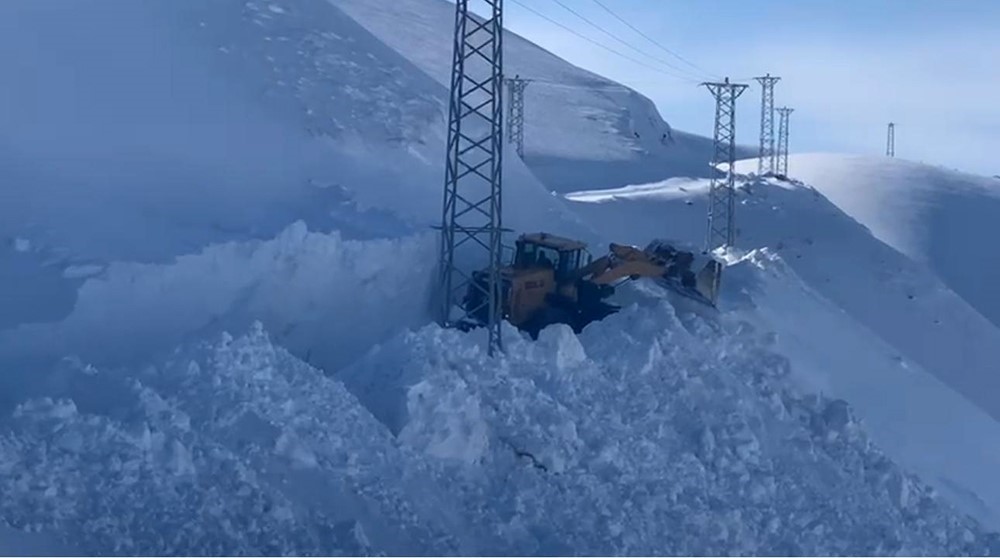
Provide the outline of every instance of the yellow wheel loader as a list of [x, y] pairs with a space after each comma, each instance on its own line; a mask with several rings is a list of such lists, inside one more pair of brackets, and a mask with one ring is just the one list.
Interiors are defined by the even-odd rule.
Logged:
[[[499, 290], [496, 294], [502, 318], [536, 338], [541, 329], [553, 323], [567, 323], [578, 333], [591, 322], [602, 319], [621, 308], [605, 300], [614, 294], [616, 285], [641, 278], [650, 278], [680, 294], [711, 306], [715, 306], [722, 263], [712, 258], [697, 272], [691, 270], [696, 258], [693, 252], [680, 250], [666, 242], [656, 241], [643, 250], [629, 245], [611, 244], [608, 253], [595, 259], [582, 242], [545, 233], [533, 233], [520, 236], [516, 242], [513, 261], [500, 270]], [[489, 291], [487, 270], [474, 273], [463, 303], [464, 307], [480, 325], [488, 321], [489, 304], [485, 297]]]

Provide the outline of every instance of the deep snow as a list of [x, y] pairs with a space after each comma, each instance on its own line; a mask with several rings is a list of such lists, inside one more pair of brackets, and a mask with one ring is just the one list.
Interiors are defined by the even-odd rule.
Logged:
[[343, 374], [374, 416], [344, 386], [274, 346], [258, 324], [247, 335], [188, 345], [163, 362], [136, 370], [106, 371], [78, 363], [64, 363], [65, 391], [20, 405], [11, 418], [12, 433], [0, 437], [0, 514], [15, 528], [61, 533], [80, 553], [151, 554], [546, 554], [947, 554], [996, 552], [998, 540], [942, 505], [920, 481], [900, 470], [868, 442], [846, 403], [798, 393], [787, 384], [788, 362], [768, 348], [774, 338], [735, 321], [719, 328], [694, 320], [685, 324], [663, 303], [628, 311], [596, 326], [579, 340], [565, 327], [549, 328], [535, 344], [506, 329], [510, 358], [490, 360], [475, 337], [429, 326], [383, 344]]
[[[750, 320], [780, 316], [767, 322], [780, 338], [792, 341], [785, 347], [800, 357], [798, 372], [812, 379], [814, 387], [848, 399], [868, 423], [877, 441], [907, 466], [924, 470], [929, 482], [950, 493], [963, 493], [956, 501], [991, 525], [1000, 520], [1000, 494], [990, 472], [995, 469], [997, 457], [989, 448], [1000, 447], [996, 422], [1000, 415], [1000, 403], [993, 395], [1000, 387], [994, 370], [1000, 358], [1000, 330], [928, 270], [880, 241], [810, 186], [774, 180], [761, 181], [745, 177], [739, 192], [737, 246], [746, 250], [767, 246], [793, 275], [776, 285], [757, 287], [765, 279], [728, 276], [728, 293], [722, 303], [725, 310], [750, 313]], [[659, 183], [568, 194], [580, 213], [609, 237], [638, 243], [657, 234], [697, 244], [702, 238], [708, 181], [677, 178]], [[898, 411], [890, 415], [884, 402], [885, 391], [895, 394]], [[852, 339], [859, 330], [868, 341], [864, 351]], [[830, 323], [828, 304], [843, 317]], [[928, 379], [921, 374], [930, 374], [935, 389], [923, 389]], [[824, 327], [804, 329], [811, 319]]]
[[[732, 254], [721, 313], [699, 313], [645, 282], [621, 290], [618, 300], [636, 305], [576, 337], [552, 327], [534, 344], [507, 330], [508, 358], [488, 359], [477, 337], [428, 326], [442, 168], [451, 7], [442, 0], [292, 0], [138, 4], [121, 0], [45, 3], [18, 0], [0, 4], [0, 71], [25, 77], [0, 87], [0, 101], [20, 109], [0, 114], [0, 445], [0, 554], [23, 543], [84, 553], [403, 553], [452, 554], [995, 553], [1000, 491], [991, 477], [999, 462], [995, 374], [1000, 338], [971, 282], [960, 284], [897, 238], [880, 231], [842, 201], [800, 184], [755, 181], [740, 196], [740, 252]], [[551, 230], [601, 244], [669, 237], [698, 245], [704, 226], [705, 180], [709, 142], [669, 128], [647, 99], [510, 35], [507, 72], [546, 80], [528, 87], [527, 161], [506, 155], [506, 225], [515, 230]]]
[[[161, 4], [112, 0], [44, 4], [16, 0], [0, 7], [0, 48], [12, 55], [0, 59], [0, 73], [23, 76], [1, 89], [0, 102], [19, 109], [0, 113], [0, 180], [5, 185], [0, 210], [0, 261], [16, 260], [0, 302], [0, 326], [55, 320], [70, 314], [79, 280], [59, 276], [73, 265], [105, 265], [118, 260], [164, 263], [213, 243], [270, 239], [298, 220], [319, 231], [336, 230], [345, 238], [362, 240], [420, 234], [439, 222], [446, 89], [324, 0], [264, 3], [227, 0], [205, 3]], [[508, 227], [521, 228], [547, 223], [582, 234], [586, 232], [514, 157], [507, 157]], [[39, 282], [48, 282], [55, 297], [41, 296]], [[27, 256], [17, 250], [18, 241], [32, 246]]]

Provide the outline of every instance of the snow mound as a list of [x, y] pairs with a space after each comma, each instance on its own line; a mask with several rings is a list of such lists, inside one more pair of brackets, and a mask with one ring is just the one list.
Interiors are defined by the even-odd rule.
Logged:
[[456, 541], [476, 531], [464, 525], [445, 525], [455, 518], [441, 511], [451, 509], [446, 493], [417, 461], [396, 448], [389, 432], [360, 407], [341, 385], [273, 346], [258, 324], [245, 336], [185, 347], [164, 364], [127, 375], [80, 369], [66, 395], [78, 401], [43, 399], [24, 403], [14, 414], [11, 433], [0, 438], [0, 482], [4, 496], [0, 513], [15, 528], [30, 531], [47, 528], [62, 534], [85, 554], [159, 555], [398, 554], [456, 554], [464, 548]]
[[[795, 393], [786, 380], [790, 366], [746, 323], [725, 327], [679, 320], [664, 306], [650, 309], [631, 308], [579, 338], [563, 327], [546, 329], [539, 343], [530, 343], [511, 330], [505, 332], [510, 358], [489, 359], [479, 337], [430, 326], [381, 345], [343, 377], [362, 397], [359, 402], [343, 385], [275, 347], [258, 323], [245, 335], [186, 345], [158, 365], [111, 372], [69, 361], [65, 392], [20, 404], [0, 438], [0, 514], [14, 531], [58, 533], [82, 554], [159, 555], [385, 554], [432, 555], [507, 554], [990, 554], [999, 550], [997, 539], [940, 503], [920, 481], [903, 472], [870, 443], [846, 402]], [[380, 393], [364, 390], [374, 377], [399, 379]]]
[[505, 359], [486, 358], [481, 340], [431, 326], [384, 344], [340, 376], [365, 405], [407, 446], [453, 465], [459, 491], [486, 496], [511, 536], [519, 532], [543, 533], [536, 546], [519, 547], [529, 554], [799, 554], [986, 553], [995, 540], [936, 500], [931, 489], [898, 468], [871, 443], [845, 401], [798, 393], [788, 382], [790, 363], [772, 351], [768, 338], [744, 323], [721, 327], [697, 320], [684, 325], [667, 304], [651, 308], [633, 307], [590, 328], [579, 339], [562, 325], [546, 329], [536, 344], [507, 329]]

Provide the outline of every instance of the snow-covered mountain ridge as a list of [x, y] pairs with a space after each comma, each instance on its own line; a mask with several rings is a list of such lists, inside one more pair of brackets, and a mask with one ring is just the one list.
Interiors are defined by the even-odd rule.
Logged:
[[1000, 327], [1000, 295], [994, 287], [1000, 280], [1000, 259], [991, 256], [982, 246], [989, 241], [993, 225], [1000, 214], [1000, 184], [989, 178], [904, 160], [828, 154], [799, 154], [791, 157], [790, 165], [794, 165], [795, 176], [812, 185], [846, 212], [870, 229], [875, 236], [919, 263], [926, 265], [950, 287], [996, 325]]

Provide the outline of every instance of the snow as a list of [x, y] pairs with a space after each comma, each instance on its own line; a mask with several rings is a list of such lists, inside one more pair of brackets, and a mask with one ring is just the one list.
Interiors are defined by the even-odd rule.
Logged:
[[216, 333], [232, 327], [245, 327], [255, 320], [262, 320], [284, 344], [327, 369], [336, 370], [364, 352], [367, 347], [400, 329], [427, 323], [430, 304], [428, 294], [435, 270], [435, 240], [430, 233], [396, 240], [351, 241], [334, 234], [310, 233], [302, 222], [293, 224], [273, 240], [247, 243], [234, 242], [206, 247], [202, 252], [180, 257], [170, 264], [115, 263], [80, 287], [73, 310], [63, 321], [23, 325], [0, 332], [0, 356], [10, 362], [38, 362], [55, 355], [72, 354], [102, 366], [141, 362], [150, 355], [170, 351], [189, 336]]
[[[653, 181], [667, 175], [708, 176], [712, 145], [708, 139], [672, 129], [663, 119], [651, 101], [633, 90], [570, 64], [520, 36], [508, 32], [505, 37], [505, 75], [540, 80], [525, 89], [525, 161], [535, 175], [551, 189], [559, 192], [619, 186], [631, 182]], [[443, 86], [449, 84], [454, 5], [443, 0], [395, 0], [391, 3], [362, 0], [329, 0], [362, 24], [384, 43], [394, 48]]]
[[[385, 402], [410, 409], [398, 437], [341, 384], [275, 346], [258, 323], [238, 338], [227, 335], [185, 346], [156, 364], [132, 370], [77, 370], [63, 394], [22, 403], [11, 417], [12, 432], [0, 436], [0, 514], [17, 529], [59, 532], [85, 554], [338, 554], [342, 553], [471, 554], [655, 554], [780, 553], [785, 554], [992, 553], [999, 541], [937, 500], [923, 483], [897, 468], [869, 442], [846, 404], [797, 392], [785, 381], [790, 363], [769, 349], [770, 340], [745, 324], [684, 323], [662, 304], [627, 310], [577, 338], [565, 328], [549, 328], [537, 345], [506, 328], [510, 357], [495, 361], [486, 356], [482, 339], [430, 326], [396, 337], [361, 360], [346, 374], [348, 384], [386, 382]], [[471, 433], [480, 438], [477, 457], [442, 454], [442, 428], [446, 439]], [[404, 361], [420, 383], [392, 383], [391, 370]]]
[[871, 230], [876, 237], [918, 262], [926, 265], [953, 290], [996, 325], [1000, 326], [1000, 297], [994, 287], [1000, 279], [1000, 263], [982, 253], [982, 244], [990, 238], [993, 224], [1000, 215], [1000, 185], [988, 178], [904, 160], [830, 154], [802, 154], [791, 156], [789, 164], [793, 176], [813, 186], [846, 213]]
[[[19, 435], [4, 437], [0, 473], [4, 487], [3, 516], [21, 528], [56, 528], [86, 554], [199, 554], [358, 553], [357, 542], [336, 532], [341, 524], [352, 527], [358, 522], [389, 553], [422, 548], [454, 553], [454, 541], [435, 532], [436, 515], [427, 510], [438, 500], [420, 483], [421, 468], [416, 464], [405, 470], [387, 432], [361, 410], [343, 388], [271, 344], [258, 326], [239, 339], [226, 336], [215, 342], [196, 344], [159, 365], [129, 376], [106, 373], [76, 377], [69, 393], [100, 412], [46, 398], [21, 405], [13, 416]], [[113, 405], [93, 406], [94, 383], [117, 392]], [[71, 498], [50, 498], [37, 486], [54, 486]], [[323, 474], [304, 472], [301, 466], [310, 456]], [[25, 461], [36, 464], [25, 478], [23, 469]], [[413, 506], [422, 511], [423, 520], [414, 517]], [[80, 439], [81, 443], [65, 445], [66, 438]], [[396, 489], [411, 486], [408, 497]], [[396, 487], [381, 479], [399, 479]]]
[[103, 265], [91, 264], [84, 264], [80, 265], [73, 265], [68, 267], [63, 270], [63, 277], [70, 279], [80, 279], [90, 277], [101, 273], [104, 269]]
[[751, 312], [740, 313], [760, 328], [779, 332], [775, 347], [791, 361], [798, 383], [805, 389], [850, 401], [872, 437], [890, 455], [913, 470], [963, 509], [989, 525], [1000, 525], [1000, 489], [994, 479], [994, 472], [1000, 465], [1000, 427], [994, 418], [969, 402], [928, 371], [900, 356], [899, 352], [807, 285], [776, 254], [760, 251], [746, 256], [748, 270], [738, 269], [737, 273], [760, 269], [756, 285], [749, 288], [754, 299], [768, 301]]
[[[0, 141], [7, 145], [0, 178], [6, 189], [0, 212], [0, 237], [23, 238], [59, 263], [44, 266], [102, 265], [122, 261], [163, 264], [212, 244], [272, 239], [295, 221], [304, 221], [310, 229], [360, 240], [403, 237], [423, 232], [439, 223], [446, 89], [324, 0], [262, 4], [239, 0], [166, 6], [114, 0], [105, 3], [68, 5], [55, 16], [49, 7], [21, 1], [0, 6], [0, 48], [12, 54], [0, 62], [0, 72], [25, 76], [0, 92], [0, 102], [20, 109], [0, 115]], [[586, 229], [513, 157], [507, 157], [505, 171], [510, 227], [528, 228], [547, 223], [585, 235]], [[24, 272], [6, 282], [19, 323], [60, 319], [72, 312], [72, 297], [61, 297], [33, 306], [22, 301], [39, 299], [33, 273]], [[75, 291], [71, 276], [55, 288]]]
[[23, 238], [15, 238], [13, 241], [13, 247], [16, 252], [25, 253], [31, 250], [31, 241]]
[[[805, 183], [741, 177], [738, 250], [730, 251], [720, 311], [707, 311], [643, 281], [618, 290], [624, 311], [575, 335], [565, 327], [550, 327], [534, 342], [505, 327], [505, 357], [487, 357], [481, 332], [463, 334], [430, 324], [440, 206], [453, 5], [442, 0], [219, 0], [211, 3], [147, 4], [115, 0], [59, 5], [16, 0], [0, 4], [0, 73], [21, 76], [1, 89], [0, 140], [0, 455], [0, 554], [383, 554], [430, 555], [645, 554], [997, 554], [1000, 487], [991, 477], [1000, 464], [996, 364], [1000, 351], [992, 273], [977, 250], [950, 249], [993, 217], [996, 182], [906, 162], [838, 156], [794, 156], [790, 167]], [[699, 247], [704, 227], [710, 141], [669, 128], [648, 98], [575, 66], [512, 34], [507, 36], [507, 74], [540, 79], [527, 88], [526, 160], [505, 153], [505, 226], [515, 231], [547, 230], [601, 245], [666, 238]], [[463, 252], [462, 266], [481, 265]]]
[[7, 556], [44, 556], [71, 555], [75, 553], [66, 550], [71, 547], [56, 542], [58, 537], [54, 536], [50, 533], [29, 533], [9, 527], [0, 522], [0, 555]]
[[[995, 470], [995, 455], [982, 449], [1000, 444], [995, 426], [1000, 410], [993, 394], [1000, 386], [994, 371], [1000, 356], [1000, 331], [926, 268], [877, 240], [862, 226], [810, 187], [781, 181], [748, 179], [739, 192], [737, 246], [770, 248], [780, 259], [778, 277], [791, 274], [791, 279], [781, 279], [777, 288], [755, 274], [730, 274], [724, 282], [723, 310], [748, 313], [748, 321], [773, 316], [766, 323], [799, 359], [795, 371], [814, 387], [850, 401], [867, 422], [875, 440], [901, 462], [925, 473], [925, 478], [945, 493], [971, 491], [976, 497], [963, 496], [956, 500], [967, 511], [996, 526], [1000, 500], [989, 471]], [[566, 194], [591, 223], [600, 223], [605, 236], [639, 244], [648, 238], [669, 237], [700, 244], [705, 212], [706, 180], [676, 180], [605, 191]], [[895, 414], [889, 414], [882, 393], [898, 394]], [[836, 326], [822, 324], [832, 305]], [[923, 374], [931, 375], [923, 388], [916, 380]], [[851, 339], [860, 329], [864, 347]], [[812, 318], [823, 327], [805, 328]], [[938, 447], [949, 447], [954, 453], [940, 453]], [[788, 292], [815, 293], [802, 297]], [[825, 301], [817, 307], [814, 297]]]

